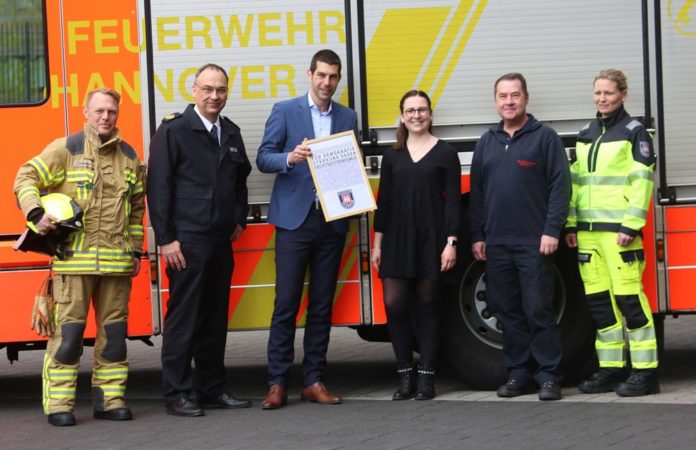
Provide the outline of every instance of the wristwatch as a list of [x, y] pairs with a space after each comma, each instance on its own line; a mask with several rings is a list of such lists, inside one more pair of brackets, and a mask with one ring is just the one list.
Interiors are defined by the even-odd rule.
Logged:
[[447, 238], [447, 245], [449, 245], [453, 247], [456, 247], [458, 242], [457, 239], [453, 238], [449, 238], [448, 240]]

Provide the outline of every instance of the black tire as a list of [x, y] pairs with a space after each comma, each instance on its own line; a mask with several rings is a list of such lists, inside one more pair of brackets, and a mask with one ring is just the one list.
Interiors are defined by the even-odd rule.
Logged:
[[[456, 297], [448, 300], [445, 322], [444, 345], [444, 361], [456, 377], [471, 388], [490, 390], [495, 388], [506, 381], [507, 375], [502, 356], [502, 333], [495, 318], [491, 315], [486, 303], [485, 264], [473, 262], [468, 258], [462, 271]], [[575, 253], [563, 246], [556, 258], [555, 302], [562, 334], [564, 353], [563, 366], [567, 381], [576, 381], [586, 375], [593, 367], [587, 364], [594, 350], [594, 326], [586, 306], [582, 284], [577, 268]]]

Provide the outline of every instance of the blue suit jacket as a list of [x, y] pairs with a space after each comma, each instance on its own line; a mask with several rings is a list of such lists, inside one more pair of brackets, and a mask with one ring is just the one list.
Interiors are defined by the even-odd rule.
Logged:
[[[314, 183], [307, 163], [298, 164], [291, 168], [287, 167], [287, 154], [305, 139], [315, 139], [307, 94], [298, 97], [279, 102], [274, 105], [265, 126], [265, 132], [256, 159], [257, 168], [263, 173], [277, 173], [272, 193], [268, 217], [268, 222], [285, 229], [295, 230], [303, 223], [315, 198]], [[332, 101], [332, 121], [331, 134], [351, 130], [358, 136], [356, 112]], [[347, 221], [343, 219], [332, 222], [336, 231], [343, 232], [347, 231]]]

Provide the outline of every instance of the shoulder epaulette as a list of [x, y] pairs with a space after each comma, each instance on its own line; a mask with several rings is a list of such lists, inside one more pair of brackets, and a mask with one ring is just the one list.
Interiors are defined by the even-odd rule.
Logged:
[[230, 124], [235, 128], [237, 132], [241, 132], [241, 128], [231, 120], [225, 116], [221, 116], [221, 118]]
[[138, 159], [137, 158], [137, 154], [133, 147], [125, 141], [123, 140], [122, 139], [119, 143], [119, 146], [126, 157], [132, 160]]
[[634, 119], [626, 125], [626, 129], [627, 128], [632, 131], [636, 128], [642, 126], [642, 123], [639, 121]]
[[174, 120], [182, 116], [182, 114], [177, 112], [178, 113], [172, 113], [165, 116], [162, 120], [163, 123], [166, 123]]
[[72, 155], [81, 154], [84, 152], [84, 140], [85, 138], [84, 131], [80, 131], [78, 132], [67, 136], [66, 143], [66, 148]]

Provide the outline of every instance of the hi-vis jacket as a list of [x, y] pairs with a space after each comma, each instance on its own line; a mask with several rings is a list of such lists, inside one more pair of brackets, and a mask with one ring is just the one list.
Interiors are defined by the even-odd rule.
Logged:
[[51, 142], [38, 156], [31, 159], [20, 168], [15, 181], [14, 190], [25, 218], [33, 209], [40, 207], [40, 195], [56, 192], [66, 194], [77, 202], [84, 212], [84, 228], [71, 234], [64, 247], [65, 259], [53, 259], [53, 270], [57, 273], [84, 274], [129, 275], [133, 268], [133, 257], [143, 252], [144, 229], [142, 223], [145, 207], [145, 165], [140, 162], [134, 149], [120, 138], [118, 131], [109, 141], [102, 143], [96, 131], [86, 124], [83, 131]]
[[636, 236], [645, 225], [653, 188], [653, 175], [655, 164], [655, 156], [651, 139], [646, 129], [639, 121], [632, 119], [622, 107], [614, 114], [607, 118], [597, 118], [580, 131], [575, 152], [571, 160], [572, 191], [569, 214], [566, 225], [566, 230], [572, 232], [579, 230], [604, 231], [614, 231]]

